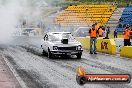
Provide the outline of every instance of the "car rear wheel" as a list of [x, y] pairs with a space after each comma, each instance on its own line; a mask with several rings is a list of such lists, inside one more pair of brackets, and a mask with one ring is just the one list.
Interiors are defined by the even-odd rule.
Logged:
[[82, 53], [79, 53], [75, 56], [77, 56], [77, 59], [81, 59]]

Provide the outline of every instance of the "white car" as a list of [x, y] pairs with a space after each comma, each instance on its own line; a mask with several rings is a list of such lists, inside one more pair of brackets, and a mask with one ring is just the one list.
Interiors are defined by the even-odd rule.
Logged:
[[44, 39], [42, 39], [42, 43], [41, 47], [43, 50], [43, 54], [48, 54], [49, 59], [50, 58], [53, 58], [57, 55], [64, 55], [62, 56], [69, 55], [76, 55], [78, 59], [81, 59], [82, 51], [83, 53], [82, 47], [80, 42], [76, 41], [70, 32], [49, 32], [45, 34]]
[[89, 36], [89, 33], [90, 27], [81, 27], [77, 28], [78, 29], [74, 32], [74, 36], [77, 37], [84, 37]]

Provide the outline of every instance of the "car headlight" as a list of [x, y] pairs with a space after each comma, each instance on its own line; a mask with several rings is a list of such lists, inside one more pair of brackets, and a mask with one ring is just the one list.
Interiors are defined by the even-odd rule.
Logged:
[[58, 50], [58, 47], [57, 46], [53, 46], [53, 50]]
[[77, 50], [81, 50], [82, 48], [82, 46], [80, 44], [78, 47], [77, 45]]

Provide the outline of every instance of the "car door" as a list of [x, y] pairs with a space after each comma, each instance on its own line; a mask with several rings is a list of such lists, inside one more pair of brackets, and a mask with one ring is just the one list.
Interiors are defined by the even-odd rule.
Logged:
[[48, 35], [47, 33], [44, 37], [44, 39], [43, 48], [45, 52], [48, 52]]

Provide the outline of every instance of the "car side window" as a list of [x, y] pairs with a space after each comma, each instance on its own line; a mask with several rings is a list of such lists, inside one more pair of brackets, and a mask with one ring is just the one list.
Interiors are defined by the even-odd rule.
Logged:
[[48, 41], [48, 34], [46, 37], [46, 41]]
[[48, 36], [47, 33], [44, 37], [44, 41], [48, 41]]
[[46, 41], [47, 35], [47, 33], [44, 37], [44, 41]]
[[44, 37], [44, 42], [45, 40], [46, 34]]

